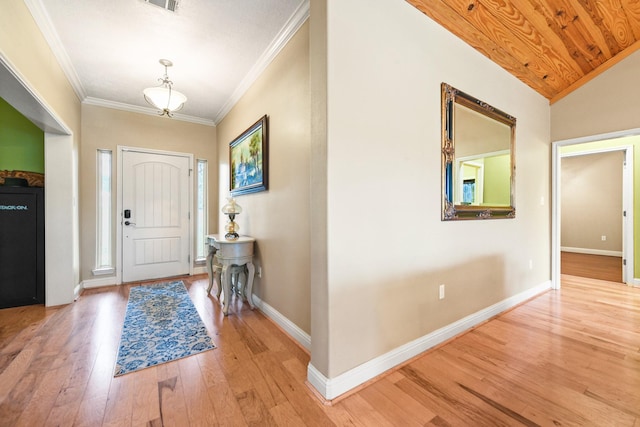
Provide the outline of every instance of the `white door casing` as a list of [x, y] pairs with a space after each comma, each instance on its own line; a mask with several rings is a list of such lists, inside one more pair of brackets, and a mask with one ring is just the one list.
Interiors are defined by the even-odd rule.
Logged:
[[[615, 139], [640, 135], [640, 128], [610, 133], [552, 142], [552, 249], [551, 253], [552, 263], [552, 289], [560, 289], [561, 285], [560, 276], [561, 272], [560, 265], [560, 256], [561, 214], [560, 207], [561, 193], [560, 189], [561, 177], [561, 147], [571, 145], [600, 141], [615, 140]], [[585, 150], [573, 154], [592, 154], [597, 152], [616, 151], [625, 151], [625, 166], [623, 170], [623, 210], [625, 215], [622, 219], [623, 223], [623, 258], [627, 261], [623, 268], [623, 281], [629, 285], [636, 286], [640, 285], [640, 281], [635, 277], [634, 234], [634, 216], [633, 153], [634, 149], [633, 145], [621, 145], [598, 150]]]
[[[190, 168], [192, 159], [190, 155], [133, 149], [121, 149], [121, 190], [120, 197], [122, 282], [127, 282], [190, 274]], [[130, 218], [125, 218], [127, 210]]]

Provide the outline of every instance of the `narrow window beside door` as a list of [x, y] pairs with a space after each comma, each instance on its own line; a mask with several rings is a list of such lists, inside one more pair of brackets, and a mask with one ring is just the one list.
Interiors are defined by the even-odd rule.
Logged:
[[205, 262], [207, 253], [206, 242], [205, 237], [208, 232], [208, 221], [207, 214], [208, 208], [207, 193], [208, 169], [207, 160], [199, 159], [197, 161], [197, 196], [196, 231], [196, 262], [201, 263]]
[[97, 151], [97, 213], [96, 260], [95, 268], [93, 271], [93, 275], [101, 275], [112, 274], [116, 271], [113, 266], [112, 249], [112, 151], [99, 149]]

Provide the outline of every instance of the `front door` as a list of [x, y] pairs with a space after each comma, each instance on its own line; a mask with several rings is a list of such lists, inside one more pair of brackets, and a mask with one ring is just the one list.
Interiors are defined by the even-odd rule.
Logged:
[[122, 282], [128, 282], [189, 274], [189, 215], [189, 180], [190, 158], [185, 156], [124, 150], [122, 157]]

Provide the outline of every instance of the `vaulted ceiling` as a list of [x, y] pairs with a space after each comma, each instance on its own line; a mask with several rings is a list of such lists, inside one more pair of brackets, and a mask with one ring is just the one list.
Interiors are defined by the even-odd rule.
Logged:
[[406, 0], [411, 4], [542, 95], [553, 103], [584, 84], [640, 48], [640, 0]]

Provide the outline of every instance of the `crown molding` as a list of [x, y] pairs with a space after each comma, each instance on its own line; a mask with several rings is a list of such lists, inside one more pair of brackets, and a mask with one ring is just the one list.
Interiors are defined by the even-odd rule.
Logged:
[[[216, 126], [236, 104], [306, 21], [309, 17], [310, 11], [310, 0], [304, 0], [292, 15], [279, 33], [237, 87], [227, 101], [212, 120], [178, 114], [174, 114], [173, 119], [211, 126]], [[32, 15], [79, 99], [85, 104], [99, 106], [144, 114], [157, 115], [157, 111], [150, 108], [140, 107], [123, 103], [88, 97], [82, 84], [41, 0], [24, 0]]]
[[48, 44], [75, 92], [80, 101], [86, 99], [86, 92], [59, 37], [59, 36], [52, 23], [49, 15], [40, 0], [24, 0], [25, 4], [31, 13], [36, 23]]
[[[83, 104], [104, 107], [124, 111], [144, 114], [159, 117], [158, 110], [152, 108], [142, 107], [124, 103], [91, 97], [86, 97], [82, 102]], [[209, 126], [215, 127], [214, 121], [197, 117], [185, 115], [177, 113], [173, 113], [171, 119], [194, 123]]]
[[304, 0], [299, 6], [289, 19], [283, 28], [240, 83], [236, 88], [229, 99], [223, 106], [214, 118], [214, 124], [219, 124], [251, 86], [265, 70], [305, 22], [309, 18], [310, 10], [310, 0]]

